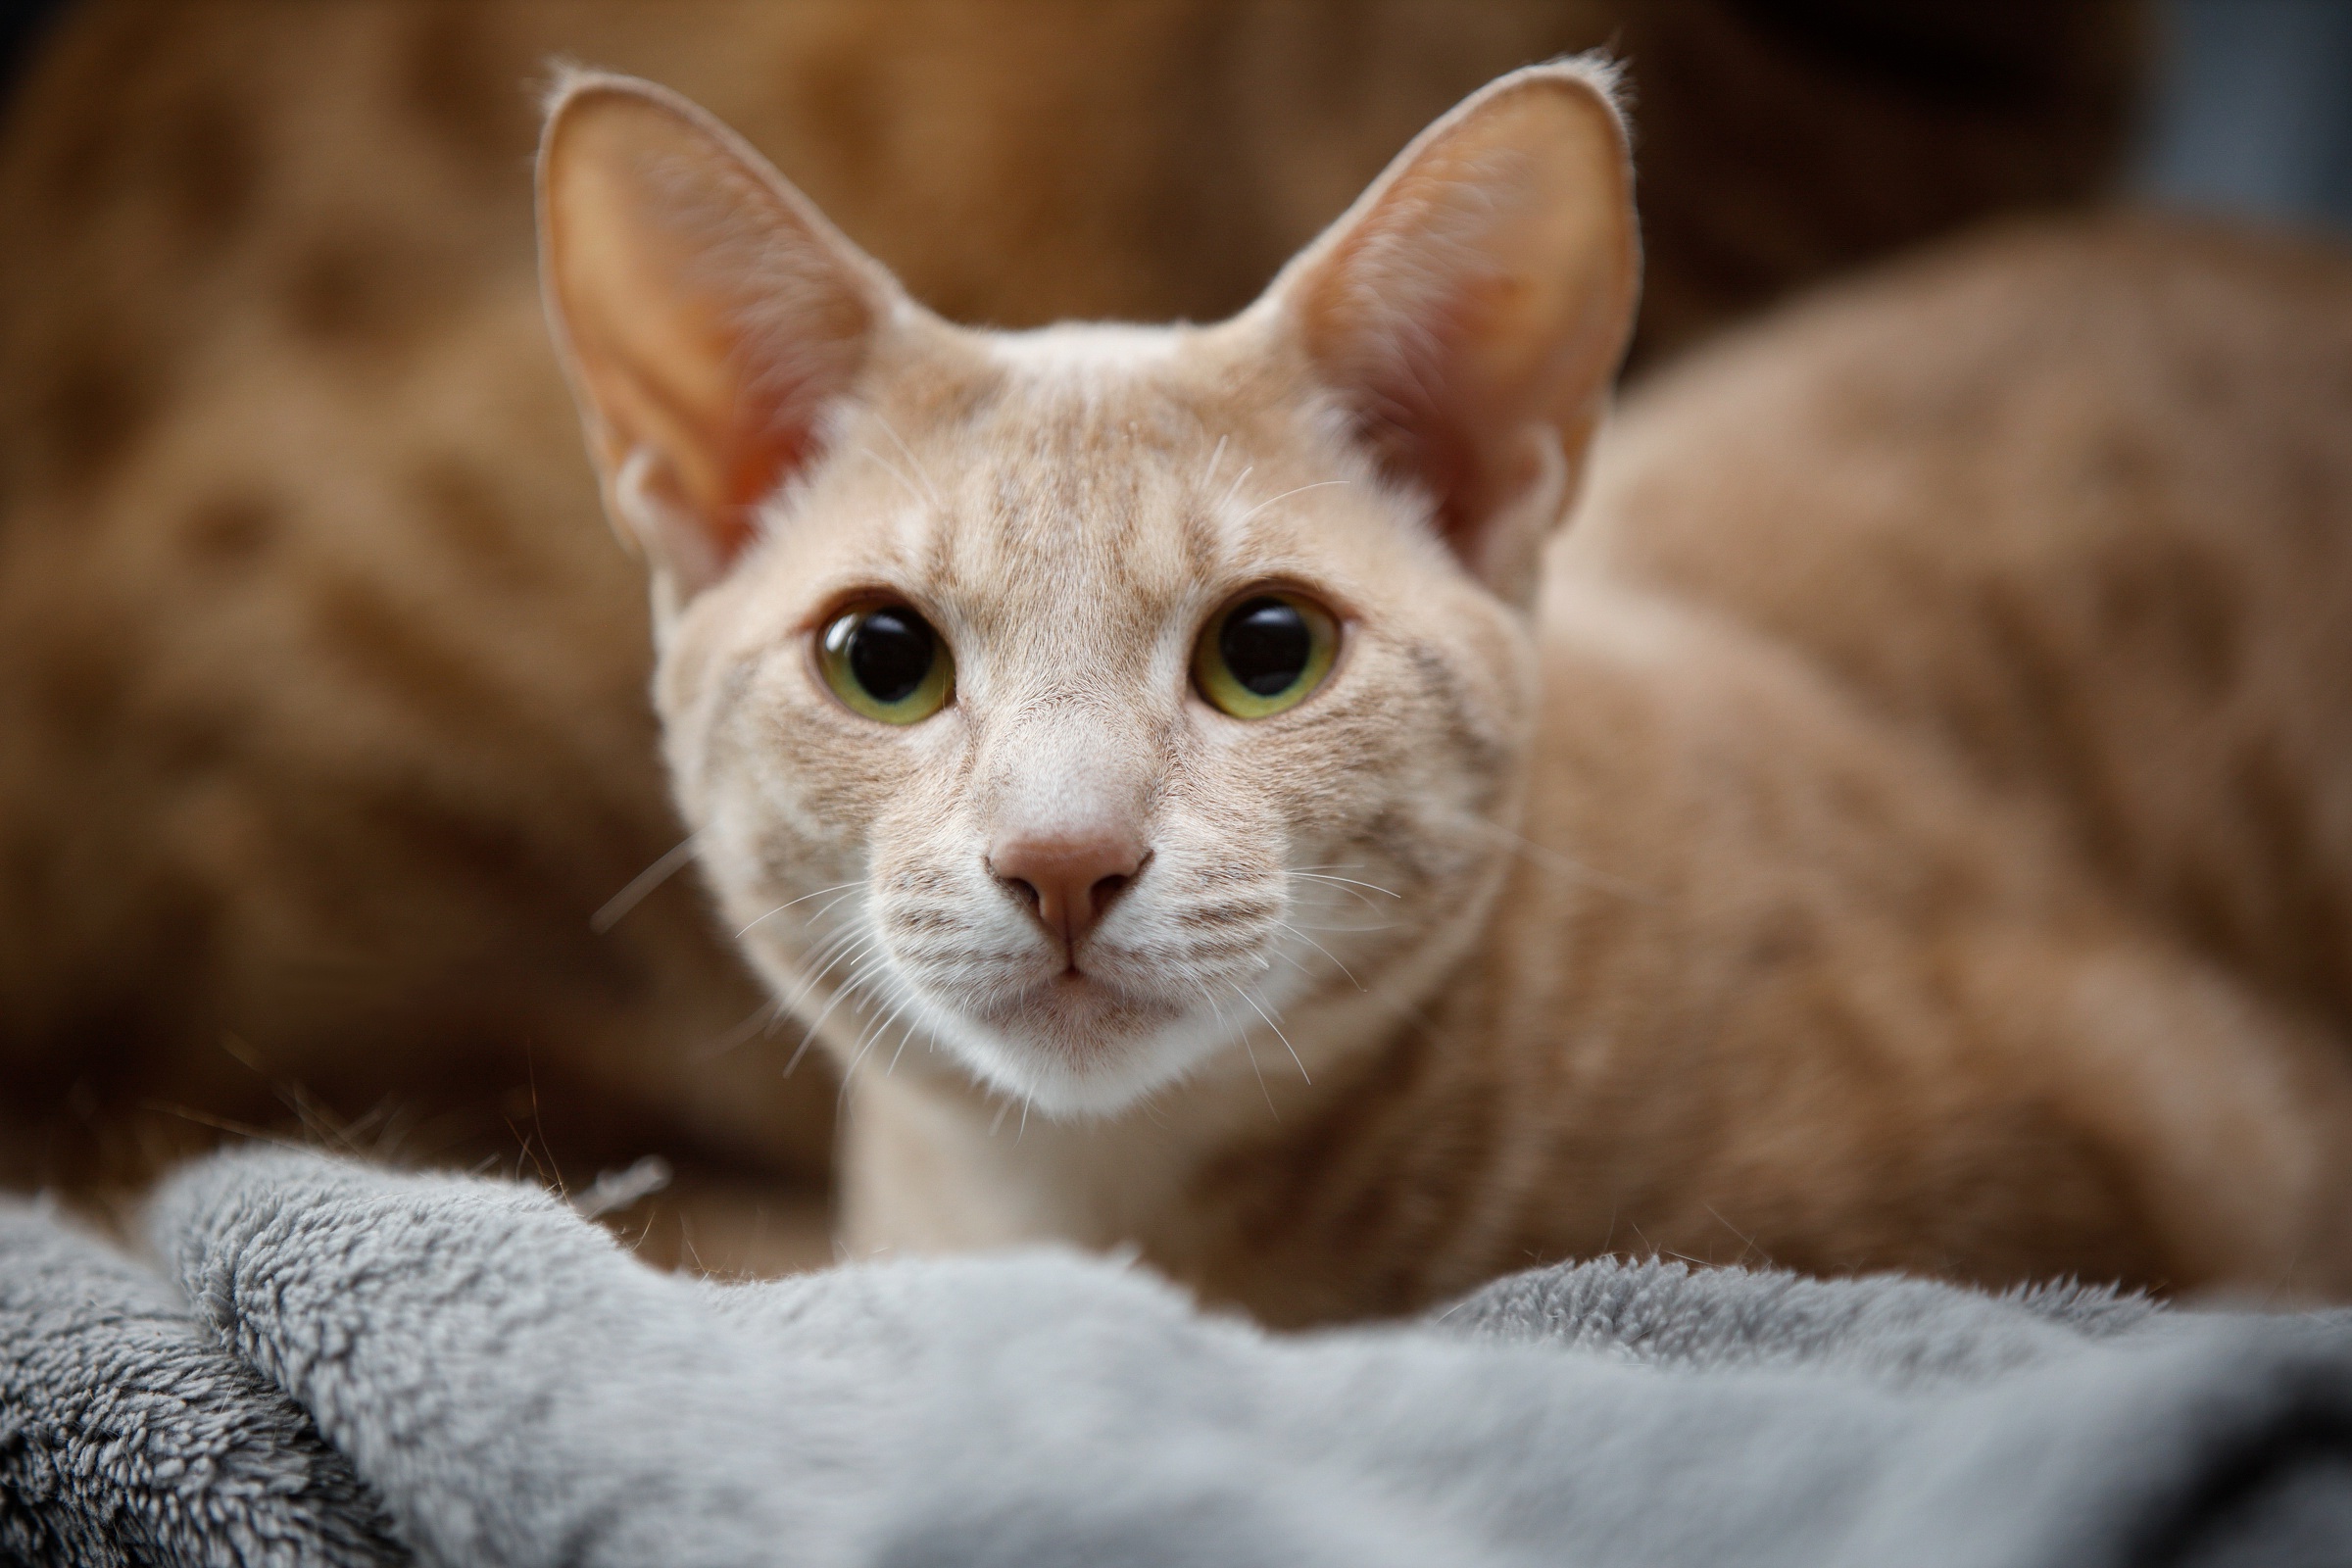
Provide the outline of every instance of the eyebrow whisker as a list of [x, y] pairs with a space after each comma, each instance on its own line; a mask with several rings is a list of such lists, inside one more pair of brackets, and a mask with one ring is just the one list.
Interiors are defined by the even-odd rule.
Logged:
[[1312, 489], [1348, 485], [1350, 481], [1344, 479], [1329, 479], [1298, 486], [1257, 503], [1236, 520], [1236, 525], [1245, 523], [1258, 513], [1281, 501]]

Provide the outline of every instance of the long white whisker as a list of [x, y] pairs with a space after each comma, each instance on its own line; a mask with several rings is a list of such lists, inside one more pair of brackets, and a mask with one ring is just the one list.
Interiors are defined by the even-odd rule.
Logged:
[[1235, 989], [1259, 1014], [1292, 1055], [1301, 1074], [1302, 1080], [1311, 1085], [1311, 1079], [1293, 1046], [1274, 1019], [1248, 991], [1236, 984]]
[[691, 1054], [688, 1059], [698, 1064], [712, 1060], [738, 1048], [762, 1031], [781, 1010], [780, 1004], [770, 1001], [748, 1015], [743, 1021]]
[[1344, 486], [1351, 482], [1345, 479], [1328, 479], [1295, 487], [1258, 503], [1247, 511], [1236, 521], [1235, 526], [1245, 523], [1258, 513], [1275, 504], [1290, 497], [1312, 489], [1336, 486]]
[[692, 833], [659, 858], [597, 909], [589, 918], [589, 929], [598, 936], [607, 933], [623, 917], [693, 858], [699, 836]]
[[[756, 927], [776, 915], [808, 900], [858, 886], [858, 882], [848, 882], [814, 891], [775, 906], [743, 927], [735, 935], [739, 941]], [[819, 909], [810, 918], [823, 914], [824, 909]]]
[[[836, 896], [803, 917], [805, 924], [809, 924], [821, 918], [842, 903], [856, 896], [856, 891], [862, 887], [862, 883], [842, 884], [835, 890]], [[852, 891], [839, 891], [846, 888]]]
[[808, 977], [795, 992], [792, 1003], [796, 1004], [805, 998], [807, 988], [821, 976], [841, 955], [843, 949], [868, 933], [854, 921], [845, 923], [841, 929], [829, 935], [802, 959], [803, 963], [823, 965]]
[[[826, 935], [799, 958], [799, 964], [805, 971], [811, 965], [820, 965], [800, 982], [787, 1005], [795, 1006], [806, 998], [808, 991], [830, 967], [844, 947], [870, 933], [853, 916], [843, 920], [839, 927]], [[807, 918], [813, 920], [823, 913], [828, 905]]]
[[1277, 919], [1274, 923], [1281, 929], [1289, 931], [1312, 947], [1335, 964], [1355, 989], [1362, 992], [1365, 988], [1343, 961], [1302, 930], [1287, 921]]
[[[879, 453], [868, 447], [859, 447], [858, 453], [886, 470], [908, 494], [918, 506], [925, 502], [926, 496], [906, 473]], [[936, 505], [936, 496], [933, 500]]]
[[[846, 957], [862, 950], [879, 941], [879, 933], [866, 932], [856, 942], [846, 946], [825, 962], [823, 966], [803, 982], [786, 1004], [788, 1010], [797, 1011], [801, 1003], [807, 999], [812, 987]], [[856, 933], [858, 928], [853, 925], [846, 934]]]
[[[875, 960], [868, 956], [854, 964], [843, 984], [838, 987], [823, 1008], [806, 1027], [803, 1040], [795, 1050], [784, 1070], [788, 1077], [814, 1041], [821, 1025], [843, 999], [855, 992], [868, 963]], [[870, 935], [864, 941], [837, 956], [826, 967], [830, 968], [844, 957], [879, 940]]]
[[1232, 503], [1239, 490], [1253, 471], [1253, 466], [1246, 466], [1229, 488], [1218, 504], [1217, 510], [1221, 512]]
[[[879, 1036], [879, 1029], [861, 1030], [858, 1046], [843, 1072], [837, 1103], [845, 1103], [857, 1068]], [[866, 985], [882, 969], [878, 958], [874, 963], [860, 966], [834, 1001], [838, 1002], [841, 995], [862, 991]], [[818, 1023], [822, 1022], [823, 1014], [819, 1014]], [[864, 1005], [862, 997], [858, 1005]]]
[[[915, 1028], [922, 1021], [917, 1014], [908, 1018], [901, 1040], [885, 1069], [886, 1077], [893, 1072]], [[910, 993], [886, 1019], [877, 1037], [886, 1032], [889, 1025], [913, 1004], [914, 999]]]
[[[1200, 988], [1208, 1002], [1218, 1021], [1219, 1029], [1231, 1032], [1243, 1046], [1271, 1116], [1279, 1125], [1280, 1117], [1248, 1036], [1247, 1030], [1233, 1031], [1224, 1016], [1220, 1001], [1203, 984]], [[1239, 992], [1238, 984], [1233, 988]]]
[[1401, 895], [1385, 887], [1356, 879], [1337, 876], [1315, 871], [1295, 870], [1292, 874], [1307, 877], [1314, 880], [1336, 883], [1358, 888], [1368, 889], [1395, 899], [1400, 899]]
[[930, 494], [932, 504], [944, 512], [945, 504], [940, 492], [910, 449], [888, 419], [876, 411], [874, 416], [885, 432], [899, 449]]

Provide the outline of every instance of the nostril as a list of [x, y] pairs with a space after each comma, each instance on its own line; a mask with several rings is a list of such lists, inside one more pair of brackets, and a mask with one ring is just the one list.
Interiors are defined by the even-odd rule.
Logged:
[[984, 859], [989, 871], [1030, 909], [1040, 922], [1072, 951], [1102, 915], [1108, 904], [1134, 882], [1152, 856], [1125, 844], [1088, 837], [1018, 839], [995, 848]]

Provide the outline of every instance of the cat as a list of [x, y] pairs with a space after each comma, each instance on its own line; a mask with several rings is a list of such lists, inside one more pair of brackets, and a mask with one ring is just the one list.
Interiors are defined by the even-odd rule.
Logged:
[[[689, 102], [638, 79], [583, 74], [554, 96], [539, 164], [543, 284], [610, 516], [648, 562], [658, 655], [655, 697], [677, 800], [726, 921], [782, 1004], [845, 1072], [844, 1239], [856, 1253], [1060, 1240], [1128, 1246], [1204, 1297], [1286, 1326], [1410, 1312], [1521, 1265], [1617, 1250], [1767, 1261], [1824, 1274], [1900, 1268], [1996, 1286], [2063, 1274], [2165, 1290], [2352, 1291], [2352, 1052], [2332, 1015], [2305, 1006], [2100, 869], [2084, 838], [2181, 851], [2232, 803], [2133, 819], [2127, 790], [2070, 835], [2062, 778], [1966, 737], [2051, 717], [2041, 742], [2172, 764], [2195, 747], [2145, 730], [2235, 703], [2316, 738], [2269, 787], [2344, 807], [2349, 717], [2329, 664], [2294, 665], [2293, 649], [2343, 649], [2345, 464], [2306, 437], [2272, 454], [2303, 514], [2184, 539], [2157, 447], [2132, 360], [2087, 352], [2189, 303], [2217, 321], [2173, 330], [2213, 388], [2258, 378], [2295, 335], [2228, 255], [2201, 264], [1979, 260], [1782, 324], [1662, 388], [1593, 446], [1633, 320], [1640, 261], [1625, 132], [1608, 68], [1587, 57], [1506, 74], [1435, 123], [1247, 310], [1218, 325], [970, 331], [924, 311], [742, 141]], [[2150, 562], [2278, 590], [2229, 630], [2268, 684], [2241, 694], [2062, 619]], [[2348, 278], [2332, 264], [2312, 287], [2334, 333], [2294, 383], [2341, 410]], [[2148, 278], [2141, 309], [2076, 310], [2106, 273]], [[2014, 409], [1991, 344], [2023, 351], [2044, 387]], [[1970, 574], [1998, 579], [1997, 614], [1949, 608]], [[1968, 687], [1989, 657], [2032, 678]], [[2275, 533], [2332, 531], [2294, 562]], [[2342, 834], [2322, 876], [2352, 887]]]
[[[657, 1150], [697, 1182], [775, 1209], [790, 1186], [820, 1206], [835, 1091], [816, 1056], [786, 1076], [798, 1031], [762, 1032], [764, 1002], [685, 872], [644, 697], [651, 662], [638, 574], [598, 531], [569, 404], [540, 322], [528, 218], [535, 81], [557, 54], [669, 79], [727, 116], [930, 305], [952, 318], [1022, 327], [1071, 314], [1209, 318], [1235, 310], [1429, 118], [1502, 69], [1619, 38], [1644, 106], [1642, 168], [1653, 231], [1640, 351], [1658, 361], [1790, 287], [1985, 213], [2100, 189], [2124, 149], [2141, 65], [2141, 0], [1991, 12], [1927, 0], [1792, 8], [1731, 0], [1298, 0], [1295, 3], [873, 0], [341, 0], [74, 1], [7, 101], [0, 152], [0, 1184], [125, 1187], [223, 1126], [314, 1135], [428, 1162], [516, 1161], [574, 1180]], [[821, 1223], [786, 1257], [731, 1243], [698, 1207], [693, 1254], [718, 1269], [829, 1256]], [[666, 1219], [648, 1255], [682, 1250]]]

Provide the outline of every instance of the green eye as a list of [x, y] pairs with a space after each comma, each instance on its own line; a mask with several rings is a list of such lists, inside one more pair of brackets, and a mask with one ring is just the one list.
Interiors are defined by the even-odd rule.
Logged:
[[858, 712], [890, 724], [912, 724], [942, 710], [954, 694], [953, 662], [945, 645], [921, 615], [902, 603], [863, 607], [839, 615], [826, 626], [820, 639], [819, 658], [828, 685], [844, 703]]
[[1202, 631], [1193, 658], [1193, 677], [1202, 697], [1224, 712], [1240, 718], [1259, 718], [1285, 710], [1300, 702], [1325, 679], [1337, 656], [1339, 637], [1337, 621], [1327, 610], [1298, 594], [1260, 591], [1234, 602], [1211, 618]]

